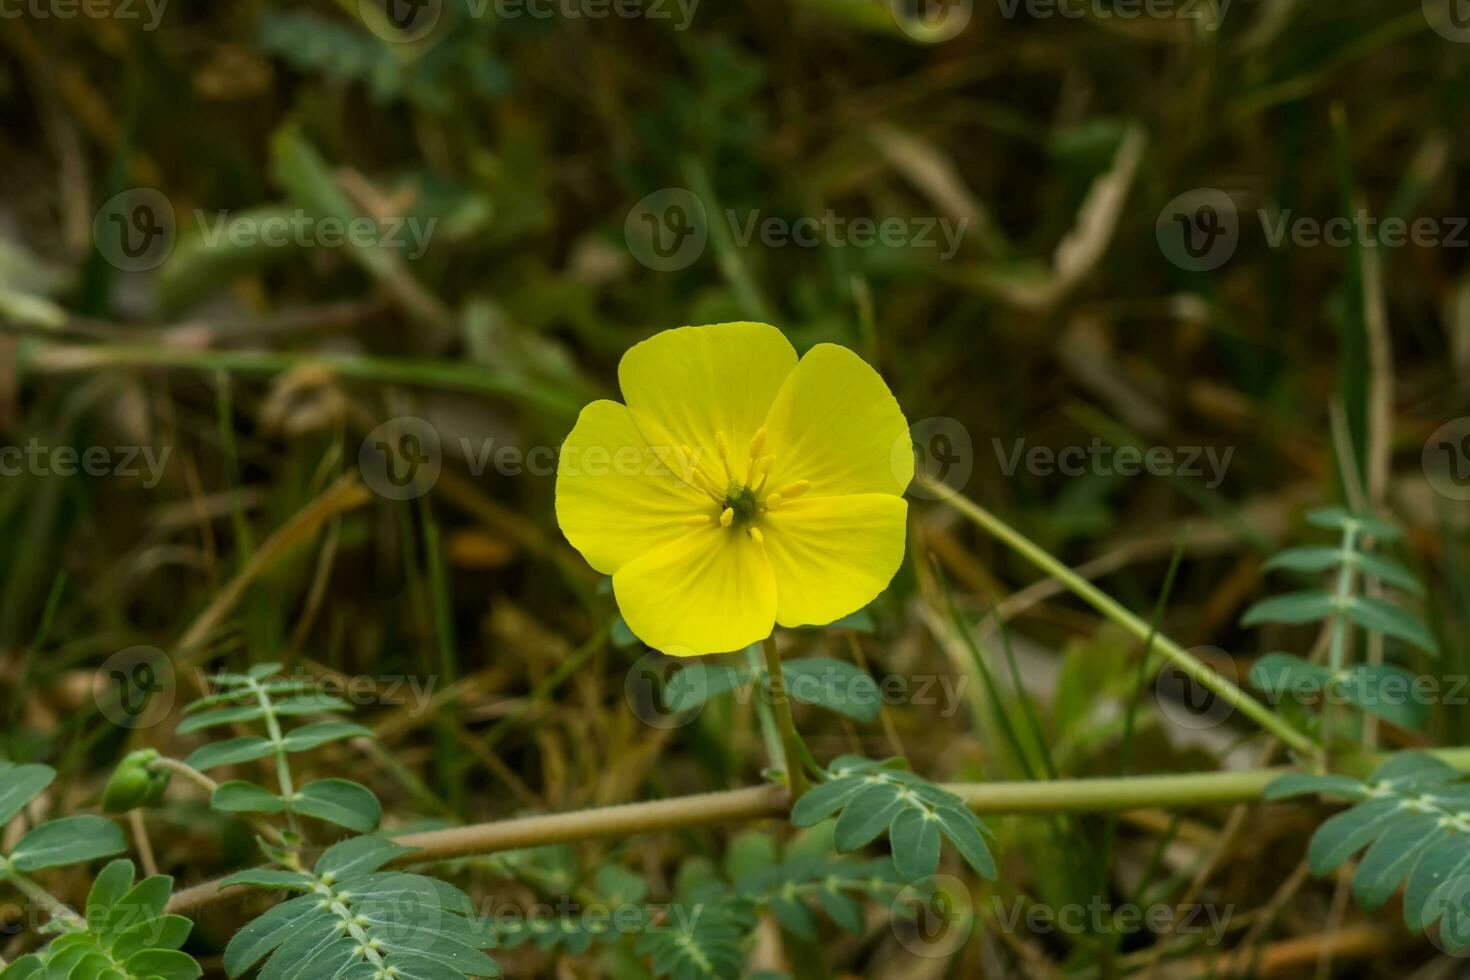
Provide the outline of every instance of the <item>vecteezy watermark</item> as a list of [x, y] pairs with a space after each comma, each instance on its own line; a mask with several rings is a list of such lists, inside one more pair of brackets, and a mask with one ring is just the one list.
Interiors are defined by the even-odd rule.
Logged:
[[654, 934], [675, 930], [684, 935], [689, 935], [706, 907], [696, 903], [661, 904], [618, 901], [588, 902], [565, 895], [526, 904], [499, 901], [494, 897], [478, 904], [477, 918], [501, 939], [512, 940], [520, 934], [535, 936], [551, 934], [600, 936], [614, 934]]
[[361, 443], [358, 456], [359, 468], [367, 485], [381, 496], [391, 500], [405, 500], [417, 498], [432, 489], [441, 474], [443, 462], [441, 442], [437, 429], [425, 419], [413, 416], [403, 416], [391, 419], [374, 428]]
[[1464, 416], [1450, 421], [1439, 427], [1429, 438], [1423, 447], [1421, 459], [1424, 472], [1430, 484], [1438, 493], [1452, 500], [1463, 501], [1470, 500], [1470, 416]]
[[197, 208], [194, 213], [202, 242], [212, 249], [225, 242], [236, 248], [270, 247], [335, 248], [350, 246], [361, 249], [380, 248], [396, 250], [409, 260], [418, 260], [425, 252], [438, 221], [437, 216], [423, 219], [413, 216], [374, 217], [360, 216], [346, 219], [330, 216], [318, 217], [298, 208], [292, 212], [265, 215], [237, 214], [222, 209], [211, 213]]
[[0, 477], [14, 477], [24, 475], [70, 477], [80, 475], [96, 477], [113, 476], [129, 478], [140, 478], [145, 489], [154, 489], [161, 480], [173, 447], [165, 446], [159, 451], [150, 446], [92, 446], [83, 448], [67, 445], [49, 447], [33, 437], [24, 446], [12, 445], [0, 446]]
[[908, 36], [923, 43], [935, 44], [950, 40], [960, 35], [970, 23], [974, 13], [974, 0], [888, 0], [890, 11], [898, 27]]
[[1197, 188], [1176, 196], [1162, 209], [1156, 223], [1156, 239], [1163, 254], [1175, 265], [1188, 271], [1209, 271], [1220, 267], [1235, 253], [1239, 239], [1239, 219], [1233, 200], [1223, 191], [1213, 188]]
[[[1470, 248], [1470, 216], [1378, 217], [1361, 208], [1351, 214], [1320, 218], [1298, 214], [1292, 209], [1279, 210], [1263, 207], [1255, 210], [1265, 244], [1274, 250], [1285, 247], [1372, 248]], [[1156, 225], [1156, 237], [1163, 255], [1176, 266], [1189, 271], [1211, 271], [1225, 264], [1236, 252], [1241, 238], [1241, 219], [1231, 196], [1218, 188], [1202, 187], [1188, 191], [1172, 199], [1160, 213]]]
[[1169, 903], [1155, 903], [1146, 907], [1131, 903], [1113, 904], [1096, 895], [1085, 903], [1076, 902], [1054, 905], [1027, 901], [1019, 896], [1006, 903], [998, 894], [991, 897], [993, 919], [1003, 930], [1015, 934], [1023, 929], [1034, 935], [1062, 934], [1099, 936], [1111, 934], [1129, 935], [1146, 931], [1161, 935], [1199, 935], [1206, 946], [1217, 946], [1223, 939], [1234, 911], [1234, 905], [1192, 904], [1176, 906]]
[[[875, 246], [934, 250], [941, 261], [951, 259], [957, 252], [969, 224], [969, 218], [929, 217], [846, 217], [830, 209], [819, 216], [784, 217], [751, 210], [726, 209], [718, 218], [726, 224], [729, 238], [740, 249], [757, 243], [768, 248], [866, 248]], [[638, 201], [625, 217], [624, 233], [629, 252], [642, 264], [656, 271], [676, 271], [692, 265], [706, 250], [712, 217], [702, 201], [688, 189], [674, 187], [659, 190]]]
[[[552, 19], [600, 21], [609, 19], [670, 21], [675, 31], [681, 32], [689, 28], [701, 0], [464, 0], [462, 12], [474, 20], [492, 18], [507, 20], [525, 19], [546, 20]], [[359, 0], [359, 15], [365, 25], [383, 39], [393, 42], [414, 42], [427, 37], [439, 23], [444, 9], [443, 0]]]
[[540, 20], [552, 19], [601, 21], [611, 18], [630, 20], [670, 21], [675, 32], [681, 32], [689, 28], [701, 0], [465, 0], [471, 17], [481, 18], [490, 15], [503, 19], [530, 18]]
[[1234, 0], [1165, 0], [997, 0], [1002, 17], [1013, 20], [1018, 16], [1041, 20], [1056, 18], [1130, 21], [1142, 19], [1173, 20], [1202, 20], [1207, 30], [1218, 30]]
[[24, 18], [40, 20], [69, 20], [81, 17], [98, 20], [141, 21], [141, 29], [148, 32], [156, 29], [165, 13], [169, 0], [0, 0], [0, 20], [14, 20]]
[[[1226, 722], [1234, 712], [1234, 705], [1193, 673], [1171, 660], [1160, 669], [1155, 679], [1156, 702], [1162, 715], [1179, 727], [1194, 730], [1212, 729]], [[1239, 684], [1233, 658], [1217, 647], [1191, 647], [1190, 654], [1217, 669], [1226, 680]]]
[[[747, 705], [758, 698], [765, 704], [775, 704], [777, 697], [762, 671], [759, 675], [747, 667], [726, 663], [707, 664], [701, 659], [650, 651], [636, 661], [625, 676], [624, 695], [631, 712], [651, 727], [666, 731], [686, 726], [699, 717], [712, 695], [728, 695], [735, 704]], [[924, 708], [927, 717], [950, 718], [961, 709], [969, 675], [955, 677], [946, 673], [904, 675], [891, 674], [876, 678], [837, 661], [819, 663], [808, 661], [784, 671], [784, 696], [797, 703], [813, 704], [858, 717], [874, 714], [880, 706], [910, 705]]]
[[166, 720], [174, 704], [176, 689], [176, 673], [171, 658], [161, 650], [147, 645], [139, 645], [124, 649], [108, 657], [93, 676], [92, 691], [94, 702], [103, 715], [119, 727], [127, 729], [149, 728]]
[[1470, 43], [1470, 3], [1465, 0], [1421, 0], [1422, 11], [1429, 26], [1442, 37], [1455, 43]]
[[176, 239], [176, 225], [172, 205], [162, 193], [152, 188], [134, 188], [119, 193], [103, 204], [93, 219], [93, 239], [100, 255], [116, 268], [130, 272], [139, 272], [158, 268], [172, 252]]
[[1059, 448], [1037, 445], [1028, 446], [1025, 438], [1013, 439], [1008, 447], [1001, 438], [993, 437], [991, 441], [1001, 472], [1010, 478], [1022, 467], [1032, 476], [1134, 476], [1146, 473], [1156, 476], [1174, 476], [1204, 479], [1206, 488], [1215, 489], [1222, 483], [1234, 452], [1234, 447], [1226, 447], [1222, 452], [1211, 446], [1149, 447], [1113, 446], [1096, 437], [1086, 446], [1075, 445]]
[[931, 417], [917, 421], [909, 427], [907, 445], [901, 438], [895, 442], [891, 458], [895, 479], [901, 479], [906, 469], [904, 457], [910, 450], [913, 455], [913, 467], [916, 478], [909, 488], [909, 493], [924, 499], [942, 499], [963, 491], [972, 476], [974, 461], [973, 443], [967, 428], [957, 420], [947, 417]]
[[975, 920], [974, 903], [968, 888], [960, 878], [946, 874], [936, 874], [904, 886], [891, 904], [890, 927], [901, 945], [913, 954], [928, 959], [947, 959], [963, 947], [973, 932]]

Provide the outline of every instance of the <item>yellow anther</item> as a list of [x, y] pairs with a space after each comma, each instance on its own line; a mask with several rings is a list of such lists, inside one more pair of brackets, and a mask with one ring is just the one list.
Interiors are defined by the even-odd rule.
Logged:
[[811, 482], [804, 480], [798, 480], [784, 487], [780, 492], [781, 497], [787, 499], [792, 499], [808, 491], [811, 487]]
[[781, 494], [773, 492], [765, 498], [764, 509], [768, 511], [775, 510], [779, 507], [783, 499]]
[[753, 461], [759, 457], [764, 446], [767, 436], [767, 431], [765, 427], [762, 427], [757, 430], [752, 439], [749, 454], [750, 457]]
[[714, 518], [709, 515], [702, 515], [691, 517], [686, 519], [685, 524], [692, 526], [706, 526], [714, 523]]
[[748, 530], [750, 536], [758, 546], [763, 546], [763, 535], [759, 528], [751, 525]]
[[726, 507], [721, 514], [719, 520], [722, 527], [730, 527], [733, 522], [735, 514], [734, 509], [730, 507]]

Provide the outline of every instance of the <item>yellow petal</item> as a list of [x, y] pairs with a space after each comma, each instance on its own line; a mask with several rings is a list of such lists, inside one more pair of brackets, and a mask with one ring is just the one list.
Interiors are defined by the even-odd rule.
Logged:
[[606, 399], [586, 405], [563, 445], [558, 464], [556, 487], [557, 521], [570, 542], [598, 572], [612, 574], [629, 561], [689, 534], [689, 520], [702, 514], [713, 520], [714, 502], [675, 475], [676, 465], [663, 460], [645, 443], [626, 406]]
[[739, 650], [770, 635], [775, 623], [777, 594], [771, 568], [761, 548], [742, 530], [713, 526], [699, 529], [624, 566], [613, 577], [614, 594], [629, 629], [646, 644], [671, 655], [688, 656]]
[[823, 343], [811, 349], [787, 378], [765, 423], [768, 431], [766, 451], [775, 457], [769, 484], [775, 491], [799, 480], [811, 482], [806, 494], [811, 497], [866, 493], [903, 494], [913, 476], [913, 452], [905, 419], [899, 405], [878, 373], [850, 349]]
[[859, 494], [833, 497], [802, 497], [762, 516], [766, 552], [777, 583], [777, 622], [784, 627], [828, 624], [865, 606], [885, 589], [904, 560], [907, 503], [903, 498], [884, 494]]
[[719, 456], [717, 435], [723, 431], [731, 460], [741, 480], [745, 476], [750, 443], [763, 422], [784, 380], [797, 364], [796, 352], [777, 328], [761, 323], [740, 322], [666, 330], [636, 345], [625, 354], [619, 365], [619, 381], [625, 400], [650, 446], [675, 448], [689, 447], [724, 488], [724, 471]]

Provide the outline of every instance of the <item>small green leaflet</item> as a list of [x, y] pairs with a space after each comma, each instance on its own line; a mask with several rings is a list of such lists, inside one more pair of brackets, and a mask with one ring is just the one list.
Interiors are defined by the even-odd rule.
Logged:
[[837, 850], [845, 852], [864, 847], [887, 831], [896, 870], [905, 880], [914, 881], [931, 875], [938, 869], [941, 837], [949, 840], [968, 864], [986, 880], [995, 880], [996, 866], [985, 839], [988, 829], [957, 797], [906, 770], [854, 756], [838, 757], [829, 770], [829, 779], [808, 791], [792, 809], [792, 822], [799, 827], [808, 827], [837, 813], [834, 840]]

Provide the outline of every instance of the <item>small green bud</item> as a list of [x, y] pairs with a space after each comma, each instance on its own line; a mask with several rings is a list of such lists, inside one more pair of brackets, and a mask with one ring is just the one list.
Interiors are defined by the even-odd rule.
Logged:
[[129, 754], [117, 767], [102, 794], [101, 805], [105, 813], [123, 813], [138, 807], [153, 804], [161, 798], [171, 778], [170, 771], [150, 769], [151, 764], [159, 758], [158, 750], [142, 749]]

